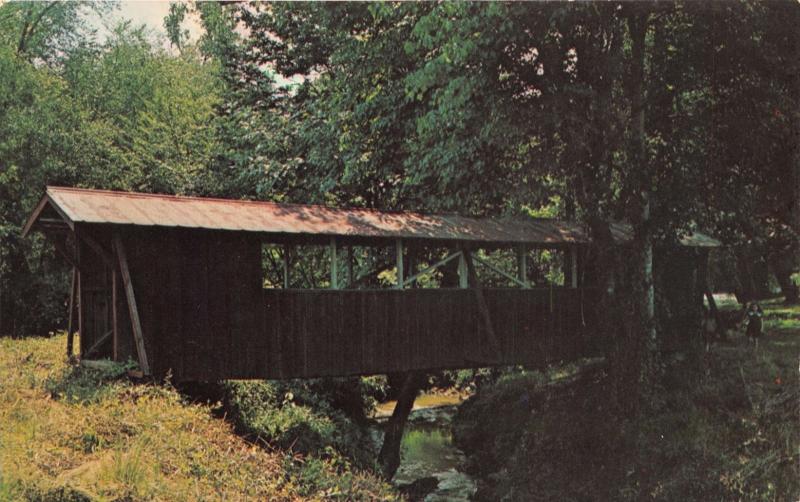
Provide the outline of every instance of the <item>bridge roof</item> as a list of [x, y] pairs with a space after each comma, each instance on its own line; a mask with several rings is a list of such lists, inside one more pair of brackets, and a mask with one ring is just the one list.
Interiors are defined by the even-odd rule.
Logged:
[[[482, 218], [453, 215], [432, 215], [413, 212], [390, 212], [355, 208], [345, 209], [326, 206], [179, 196], [50, 186], [24, 227], [23, 236], [40, 222], [40, 216], [50, 208], [56, 212], [71, 229], [76, 223], [217, 230], [262, 233], [286, 238], [308, 236], [338, 236], [362, 240], [409, 239], [431, 241], [458, 241], [489, 245], [508, 244], [525, 244], [537, 246], [563, 246], [589, 243], [588, 233], [581, 224], [564, 220], [537, 218]], [[682, 244], [689, 246], [711, 247], [720, 245], [719, 241], [696, 232], [682, 238]], [[618, 241], [630, 240], [632, 234], [630, 225], [614, 223], [611, 229]]]

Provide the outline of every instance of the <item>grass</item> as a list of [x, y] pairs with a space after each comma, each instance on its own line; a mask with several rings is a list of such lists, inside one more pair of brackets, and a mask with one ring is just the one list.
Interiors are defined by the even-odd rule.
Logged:
[[392, 500], [398, 498], [388, 485], [370, 473], [351, 467], [346, 460], [330, 455], [325, 458], [299, 455], [287, 449], [251, 443], [236, 435], [228, 422], [213, 416], [211, 406], [190, 403], [170, 386], [135, 384], [126, 379], [126, 365], [113, 365], [101, 371], [68, 364], [63, 355], [66, 337], [19, 339], [0, 338], [0, 501], [30, 500], [45, 501], [88, 501], [321, 500]]

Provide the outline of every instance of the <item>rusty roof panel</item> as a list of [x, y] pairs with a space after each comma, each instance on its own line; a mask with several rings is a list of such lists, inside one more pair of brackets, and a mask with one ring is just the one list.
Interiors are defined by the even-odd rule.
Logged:
[[[520, 219], [476, 218], [452, 215], [427, 215], [411, 212], [385, 212], [363, 209], [342, 209], [316, 205], [284, 204], [269, 202], [189, 197], [57, 187], [48, 187], [45, 197], [72, 223], [90, 223], [203, 229], [298, 235], [324, 235], [369, 238], [397, 238], [539, 245], [580, 244], [589, 242], [587, 234], [578, 223], [554, 219]], [[720, 245], [717, 241], [699, 234], [684, 239], [685, 245], [704, 246]], [[616, 237], [626, 240], [631, 236], [630, 228], [623, 225], [615, 225], [613, 229]], [[35, 211], [26, 227], [26, 233], [38, 215]]]

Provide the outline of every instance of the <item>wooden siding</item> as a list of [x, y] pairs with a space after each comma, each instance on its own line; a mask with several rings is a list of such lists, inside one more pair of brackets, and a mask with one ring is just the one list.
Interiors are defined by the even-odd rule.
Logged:
[[[189, 230], [126, 228], [117, 230], [125, 247], [149, 361], [155, 376], [171, 373], [176, 380], [209, 381], [234, 378], [282, 378], [334, 376], [516, 364], [540, 365], [599, 353], [600, 345], [590, 335], [593, 326], [592, 299], [583, 297], [587, 290], [563, 288], [541, 289], [484, 289], [484, 295], [501, 351], [493, 354], [482, 318], [478, 313], [476, 295], [473, 289], [332, 290], [262, 289], [261, 242], [255, 235]], [[83, 312], [87, 343], [111, 328], [111, 272], [86, 246], [81, 246]], [[117, 327], [117, 360], [136, 359], [125, 295], [117, 280]], [[111, 228], [82, 228], [111, 251]], [[109, 350], [94, 357], [110, 357]]]
[[555, 288], [551, 289], [485, 289], [484, 294], [501, 348], [498, 361], [491, 350], [485, 327], [477, 311], [477, 303], [474, 289], [342, 290], [264, 290], [266, 309], [266, 334], [270, 348], [262, 362], [267, 378], [286, 378], [381, 373], [400, 371], [522, 364], [539, 365], [597, 354], [601, 346], [589, 335], [593, 322], [590, 299], [582, 298], [585, 292], [577, 289]]
[[266, 338], [261, 336], [264, 310], [261, 295], [261, 268], [260, 241], [252, 236], [233, 236], [209, 232], [174, 231], [150, 232], [135, 231], [124, 236], [145, 339], [145, 346], [155, 374], [162, 375], [169, 371], [178, 379], [214, 380], [236, 376], [240, 378], [259, 378], [257, 356], [266, 353]]

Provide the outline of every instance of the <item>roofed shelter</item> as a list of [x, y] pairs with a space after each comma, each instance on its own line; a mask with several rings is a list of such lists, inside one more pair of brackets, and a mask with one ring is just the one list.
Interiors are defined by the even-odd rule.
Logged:
[[[77, 324], [82, 358], [136, 359], [146, 374], [164, 375], [169, 371], [178, 380], [215, 380], [233, 378], [282, 378], [335, 376], [517, 364], [538, 365], [600, 353], [600, 342], [592, 337], [591, 287], [582, 280], [588, 236], [579, 224], [551, 219], [516, 220], [335, 208], [331, 207], [50, 187], [24, 227], [24, 234], [42, 230], [74, 268], [69, 333]], [[324, 245], [329, 249], [330, 283], [327, 289], [290, 289], [290, 249], [308, 245]], [[358, 289], [353, 270], [352, 246], [393, 248], [395, 287], [391, 289]], [[527, 271], [528, 254], [535, 248], [561, 249], [566, 257], [567, 279], [563, 286], [532, 287]], [[284, 287], [264, 288], [262, 244], [283, 246]], [[419, 277], [447, 264], [457, 263], [459, 288], [413, 288]], [[516, 270], [503, 270], [477, 253], [478, 249], [513, 249], [516, 253]], [[439, 260], [419, 270], [412, 251], [425, 246], [445, 250]], [[479, 284], [478, 268], [506, 279], [511, 287], [490, 289]], [[715, 240], [698, 233], [683, 238], [684, 246], [706, 248], [718, 245]], [[630, 239], [630, 228], [616, 223], [611, 229], [619, 241]]]

